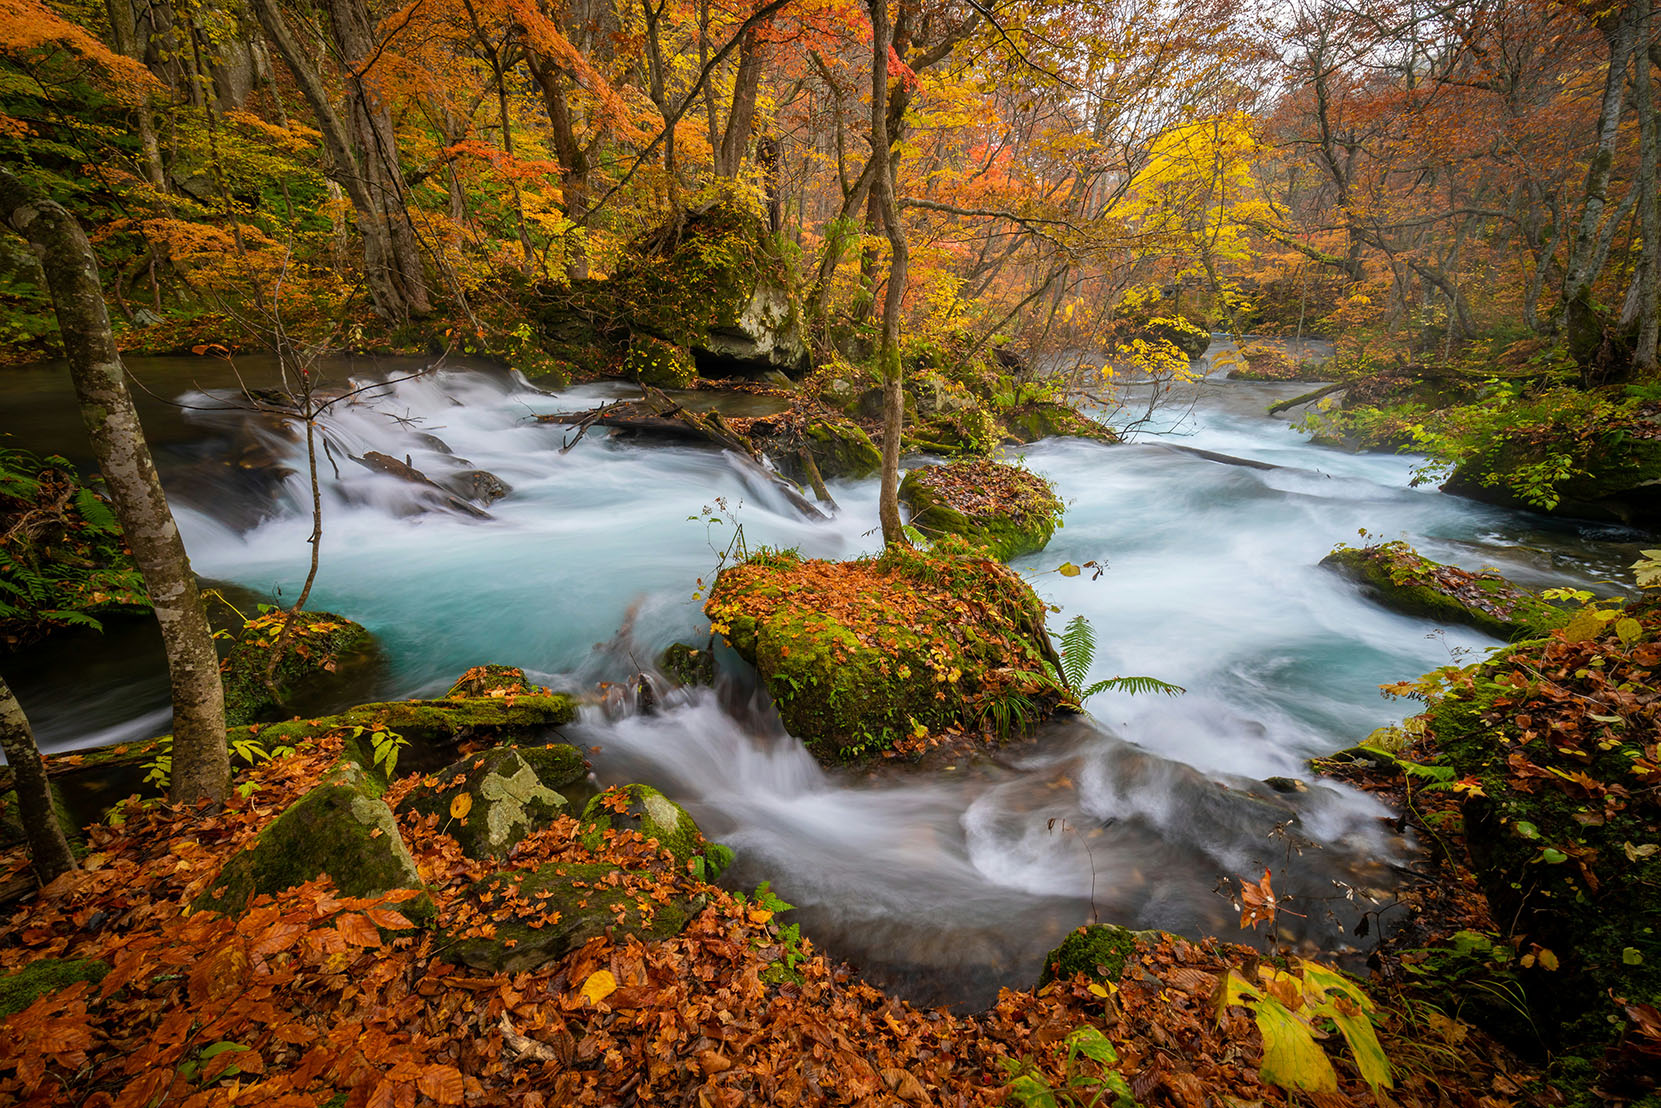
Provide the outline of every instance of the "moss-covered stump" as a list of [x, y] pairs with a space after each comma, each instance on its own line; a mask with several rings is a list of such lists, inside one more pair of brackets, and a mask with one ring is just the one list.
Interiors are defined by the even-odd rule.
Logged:
[[698, 648], [685, 643], [675, 643], [663, 651], [658, 660], [658, 668], [678, 684], [685, 686], [713, 686], [715, 674], [715, 664], [713, 651], [707, 648]]
[[78, 983], [99, 984], [112, 968], [109, 964], [100, 960], [83, 958], [44, 958], [31, 962], [13, 973], [0, 975], [0, 1018], [13, 1016], [29, 1007], [39, 997], [60, 991]]
[[1070, 933], [1063, 942], [1046, 956], [1037, 987], [1041, 988], [1056, 980], [1066, 981], [1081, 973], [1095, 981], [1106, 983], [1118, 981], [1129, 958], [1135, 949], [1136, 933], [1116, 925], [1097, 924], [1083, 926]]
[[646, 941], [667, 938], [680, 932], [701, 907], [692, 898], [672, 897], [664, 902], [650, 895], [661, 888], [658, 875], [621, 871], [607, 864], [550, 863], [533, 870], [507, 871], [482, 880], [462, 894], [463, 910], [441, 930], [436, 945], [442, 959], [488, 972], [519, 972], [537, 969], [564, 956], [594, 937], [610, 936], [614, 942], [629, 934]]
[[1044, 605], [1018, 574], [958, 540], [947, 539], [926, 552], [898, 546], [875, 558], [847, 562], [807, 561], [790, 552], [761, 554], [720, 573], [705, 608], [714, 629], [759, 671], [788, 730], [827, 763], [893, 748], [914, 753], [932, 737], [954, 730], [996, 741], [1025, 734], [1068, 696], [1043, 673], [1055, 654], [1044, 629]]
[[1568, 613], [1490, 571], [1476, 574], [1424, 558], [1402, 541], [1360, 548], [1340, 546], [1320, 562], [1359, 583], [1382, 605], [1405, 614], [1470, 626], [1505, 640], [1538, 637], [1568, 622]]
[[1008, 435], [1021, 443], [1028, 444], [1050, 437], [1061, 436], [1085, 438], [1107, 443], [1117, 443], [1121, 439], [1112, 429], [1067, 405], [1051, 401], [1031, 401], [1006, 410], [1001, 415]]
[[975, 546], [984, 547], [1002, 561], [1044, 549], [1061, 521], [1062, 507], [1045, 478], [1023, 468], [983, 459], [914, 469], [907, 474], [899, 489], [900, 500], [912, 510], [910, 524], [932, 539], [947, 534], [960, 536]]
[[723, 845], [707, 842], [688, 811], [649, 785], [631, 784], [607, 790], [591, 799], [582, 813], [577, 834], [591, 851], [600, 847], [607, 832], [634, 831], [650, 842], [654, 840], [683, 866], [697, 858], [703, 859], [702, 879], [713, 881], [732, 859], [732, 851]]
[[430, 919], [434, 909], [389, 807], [380, 798], [381, 786], [351, 762], [342, 762], [262, 831], [255, 843], [229, 860], [211, 886], [192, 906], [231, 915], [240, 913], [253, 898], [292, 888], [326, 873], [342, 895], [372, 898], [399, 889], [420, 890], [418, 897], [400, 903], [399, 910], [413, 921]]
[[1614, 620], [1580, 619], [1545, 640], [1521, 644], [1495, 660], [1470, 668], [1430, 709], [1418, 758], [1450, 767], [1458, 784], [1469, 855], [1493, 913], [1520, 953], [1535, 1021], [1563, 1052], [1593, 1059], [1632, 1019], [1628, 1004], [1661, 1005], [1661, 696], [1654, 675], [1661, 670], [1661, 609], [1652, 603], [1628, 609]]
[[373, 659], [374, 639], [360, 624], [335, 614], [313, 611], [300, 612], [268, 685], [266, 678], [272, 655], [290, 613], [277, 610], [248, 621], [222, 666], [227, 724], [233, 727], [279, 719], [292, 699], [304, 696], [308, 687], [346, 667], [367, 664]]
[[568, 808], [567, 798], [557, 791], [585, 778], [588, 767], [580, 752], [567, 744], [545, 747], [499, 747], [464, 758], [438, 774], [425, 778], [405, 797], [402, 807], [436, 819], [439, 830], [456, 839], [465, 854], [474, 858], [503, 858], [529, 833], [551, 822]]

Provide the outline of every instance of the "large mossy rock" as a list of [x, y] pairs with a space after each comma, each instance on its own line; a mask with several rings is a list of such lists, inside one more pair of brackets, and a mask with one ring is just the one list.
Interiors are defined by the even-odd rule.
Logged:
[[29, 1007], [38, 998], [82, 982], [98, 985], [112, 968], [109, 963], [94, 959], [48, 957], [31, 962], [14, 972], [0, 976], [0, 1019], [13, 1016]]
[[1043, 674], [1055, 655], [1044, 628], [1044, 605], [1017, 573], [959, 541], [945, 540], [926, 552], [898, 546], [875, 558], [847, 562], [807, 561], [792, 553], [765, 553], [722, 571], [704, 608], [714, 627], [760, 673], [788, 730], [824, 761], [846, 760], [955, 728], [997, 740], [1024, 734], [1068, 697], [1064, 690]]
[[1026, 445], [1048, 437], [1061, 436], [1085, 438], [1107, 443], [1118, 443], [1121, 439], [1112, 429], [1067, 405], [1051, 401], [1029, 401], [1000, 413], [1008, 435]]
[[912, 510], [910, 524], [932, 539], [947, 534], [960, 536], [974, 546], [987, 548], [995, 558], [1005, 561], [1044, 549], [1061, 521], [1063, 506], [1044, 477], [1023, 468], [986, 459], [912, 469], [899, 486], [899, 498]]
[[292, 804], [261, 832], [256, 842], [229, 860], [208, 890], [192, 906], [235, 916], [254, 898], [292, 888], [326, 873], [343, 896], [374, 897], [399, 889], [419, 890], [419, 895], [397, 906], [409, 919], [419, 922], [432, 918], [434, 908], [389, 807], [381, 800], [381, 785], [351, 762], [341, 762], [316, 786]]
[[550, 863], [533, 870], [508, 871], [486, 878], [461, 895], [464, 900], [479, 906], [478, 916], [487, 917], [490, 925], [458, 925], [441, 932], [436, 946], [445, 960], [488, 972], [521, 972], [540, 968], [568, 954], [592, 938], [609, 936], [615, 941], [628, 934], [646, 940], [667, 938], [679, 933], [702, 907], [692, 899], [675, 896], [660, 902], [650, 895], [661, 881], [661, 875], [620, 871], [607, 864]]
[[581, 816], [578, 833], [589, 849], [599, 849], [607, 831], [636, 831], [647, 841], [654, 840], [683, 866], [699, 856], [705, 860], [703, 876], [712, 881], [733, 858], [730, 848], [707, 842], [692, 817], [683, 807], [652, 787], [638, 783], [606, 790], [589, 801]]
[[227, 726], [235, 727], [281, 718], [292, 703], [304, 704], [308, 693], [351, 668], [372, 664], [375, 657], [373, 636], [360, 625], [341, 616], [321, 611], [300, 611], [272, 676], [275, 690], [265, 681], [272, 655], [290, 613], [278, 610], [248, 621], [222, 666]]
[[1093, 980], [1104, 983], [1117, 982], [1135, 949], [1137, 934], [1123, 927], [1107, 924], [1095, 924], [1081, 927], [1071, 932], [1061, 944], [1046, 956], [1037, 987], [1041, 988], [1054, 980], [1067, 981], [1081, 973]]
[[[1551, 446], [1506, 442], [1457, 466], [1441, 488], [1442, 492], [1492, 504], [1578, 518], [1613, 522], [1649, 529], [1661, 527], [1661, 438], [1629, 435], [1614, 442], [1596, 442], [1594, 448], [1569, 462], [1575, 472], [1554, 485], [1549, 503], [1523, 496], [1530, 472], [1549, 463], [1548, 450], [1575, 452], [1574, 443]], [[1661, 420], [1638, 424], [1648, 434], [1661, 435]]]
[[636, 334], [630, 340], [623, 364], [624, 374], [642, 384], [658, 388], [687, 388], [697, 379], [697, 368], [691, 352], [685, 347], [645, 334]]
[[1402, 541], [1361, 548], [1340, 546], [1320, 562], [1359, 583], [1382, 605], [1405, 614], [1470, 626], [1505, 640], [1539, 637], [1568, 622], [1568, 613], [1492, 572], [1476, 574], [1424, 558]]
[[[544, 747], [498, 747], [464, 758], [441, 772], [424, 779], [404, 798], [403, 807], [437, 819], [439, 829], [457, 840], [465, 854], [474, 858], [503, 858], [530, 832], [545, 826], [568, 809], [567, 798], [558, 791], [586, 778], [588, 764], [575, 748], [564, 744]], [[465, 809], [459, 818], [453, 814], [459, 806]]]
[[608, 284], [620, 323], [631, 334], [653, 336], [715, 363], [718, 368], [757, 373], [769, 370], [802, 373], [810, 363], [787, 265], [767, 230], [765, 214], [749, 191], [735, 185], [692, 205], [670, 222], [639, 237], [629, 246]]
[[1629, 1017], [1611, 995], [1629, 1004], [1661, 1005], [1661, 707], [1654, 674], [1661, 671], [1661, 608], [1650, 603], [1629, 608], [1615, 620], [1580, 619], [1548, 639], [1520, 644], [1471, 669], [1429, 710], [1416, 760], [1448, 766], [1461, 783], [1462, 815], [1472, 865], [1489, 901], [1491, 913], [1520, 954], [1533, 953], [1524, 976], [1535, 1020], [1549, 1043], [1594, 1060]]

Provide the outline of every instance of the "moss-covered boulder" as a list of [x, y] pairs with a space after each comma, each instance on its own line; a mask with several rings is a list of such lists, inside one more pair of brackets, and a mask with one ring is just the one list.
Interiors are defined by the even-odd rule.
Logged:
[[[1566, 432], [1560, 441], [1528, 442], [1503, 441], [1459, 464], [1440, 488], [1443, 492], [1496, 505], [1651, 529], [1661, 526], [1661, 420], [1641, 421], [1620, 433], [1595, 433], [1579, 438]], [[1542, 473], [1561, 474], [1548, 491], [1530, 492]]]
[[714, 684], [715, 666], [713, 650], [695, 647], [685, 643], [675, 643], [663, 651], [658, 660], [658, 669], [679, 684], [685, 686], [709, 686]]
[[342, 762], [263, 830], [255, 843], [230, 859], [207, 891], [197, 898], [192, 907], [235, 915], [257, 896], [276, 893], [327, 874], [344, 896], [374, 897], [399, 889], [419, 890], [419, 895], [400, 904], [398, 909], [415, 922], [430, 919], [435, 909], [400, 833], [391, 809], [381, 800], [381, 786], [351, 762]]
[[827, 479], [868, 477], [876, 473], [881, 467], [881, 452], [863, 430], [846, 419], [814, 418], [807, 421], [803, 429], [804, 444], [812, 455], [822, 475]]
[[844, 760], [897, 746], [906, 751], [952, 728], [996, 741], [1024, 734], [1067, 698], [1066, 692], [1045, 675], [1045, 661], [1056, 657], [1044, 628], [1044, 605], [1016, 573], [959, 540], [946, 539], [927, 552], [896, 546], [878, 557], [847, 562], [809, 561], [789, 552], [761, 554], [721, 572], [705, 606], [714, 630], [758, 670], [788, 729], [824, 761]]
[[1046, 479], [1024, 468], [988, 460], [974, 460], [910, 470], [900, 485], [899, 497], [913, 512], [909, 523], [931, 539], [947, 534], [960, 536], [974, 546], [984, 547], [1002, 561], [1044, 549], [1061, 521], [1062, 506]]
[[765, 213], [750, 191], [738, 185], [722, 185], [687, 206], [669, 222], [638, 237], [624, 253], [607, 290], [620, 324], [632, 334], [654, 336], [727, 368], [748, 372], [778, 371], [804, 373], [809, 361], [789, 269], [767, 228]]
[[[374, 638], [360, 625], [344, 617], [325, 612], [307, 611], [299, 613], [274, 671], [270, 671], [271, 658], [289, 615], [284, 611], [274, 611], [248, 621], [222, 666], [227, 724], [232, 727], [279, 719], [293, 702], [304, 704], [309, 690], [314, 695], [318, 686], [346, 669], [374, 664]], [[267, 683], [268, 670], [273, 680]]]
[[976, 406], [962, 409], [940, 412], [931, 417], [921, 417], [907, 420], [904, 445], [907, 450], [939, 454], [950, 457], [986, 455], [1000, 445], [1004, 438], [1003, 425], [987, 406]]
[[436, 946], [445, 960], [488, 972], [521, 972], [540, 968], [568, 954], [592, 938], [609, 935], [614, 942], [629, 934], [645, 940], [668, 938], [680, 932], [702, 906], [690, 898], [674, 896], [662, 902], [652, 896], [662, 879], [660, 875], [620, 871], [608, 864], [549, 863], [533, 870], [506, 871], [482, 880], [461, 895], [465, 908], [442, 929]]
[[0, 1018], [13, 1016], [27, 1008], [40, 997], [82, 982], [98, 985], [112, 968], [108, 963], [96, 959], [47, 957], [36, 960], [9, 974], [0, 975]]
[[1568, 622], [1568, 613], [1492, 572], [1473, 573], [1426, 559], [1402, 541], [1360, 548], [1339, 546], [1320, 563], [1360, 583], [1375, 600], [1393, 610], [1438, 621], [1468, 625], [1505, 640], [1538, 637]]
[[465, 854], [474, 858], [503, 858], [528, 834], [567, 811], [567, 799], [559, 790], [584, 779], [589, 766], [576, 748], [564, 744], [545, 747], [499, 747], [468, 756], [439, 773], [423, 779], [405, 798], [402, 807], [436, 819], [439, 829], [457, 840]]
[[712, 881], [734, 856], [728, 847], [707, 842], [693, 819], [685, 809], [654, 788], [639, 783], [606, 790], [589, 801], [581, 816], [578, 834], [589, 849], [598, 849], [607, 831], [635, 831], [648, 840], [655, 840], [683, 866], [698, 857], [704, 859], [703, 876]]
[[471, 668], [454, 683], [446, 694], [446, 699], [489, 697], [516, 697], [524, 695], [546, 695], [548, 689], [530, 684], [521, 668], [496, 664], [486, 664]]
[[1228, 379], [1251, 381], [1314, 381], [1331, 379], [1329, 371], [1325, 377], [1320, 366], [1311, 362], [1295, 360], [1280, 348], [1259, 344], [1250, 344], [1240, 349], [1238, 360], [1233, 362], [1228, 374]]
[[645, 334], [636, 334], [631, 337], [623, 363], [623, 371], [625, 375], [645, 385], [661, 388], [687, 388], [697, 379], [697, 369], [691, 351], [685, 347]]
[[1047, 955], [1038, 983], [1039, 989], [1055, 980], [1066, 981], [1081, 973], [1098, 982], [1117, 982], [1135, 949], [1137, 933], [1116, 925], [1096, 924], [1083, 926], [1071, 932], [1061, 944]]
[[1468, 671], [1430, 708], [1420, 744], [1407, 756], [1447, 767], [1458, 782], [1468, 853], [1492, 912], [1519, 955], [1536, 1025], [1562, 1052], [1594, 1059], [1631, 1019], [1627, 1004], [1661, 1005], [1661, 699], [1654, 675], [1661, 670], [1661, 607], [1650, 602], [1629, 608], [1612, 619], [1581, 619], [1546, 639], [1523, 643]]
[[1106, 443], [1117, 443], [1121, 439], [1112, 429], [1065, 404], [1052, 401], [1029, 401], [1003, 411], [1001, 415], [1007, 434], [1018, 442], [1030, 444], [1045, 438], [1060, 436], [1086, 438]]

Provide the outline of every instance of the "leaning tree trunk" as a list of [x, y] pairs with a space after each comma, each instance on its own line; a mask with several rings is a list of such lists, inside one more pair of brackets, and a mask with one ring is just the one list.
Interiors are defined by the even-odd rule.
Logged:
[[24, 711], [4, 679], [0, 676], [0, 749], [12, 771], [20, 818], [36, 876], [44, 884], [75, 867], [75, 860], [56, 814], [43, 762]]
[[171, 676], [174, 723], [172, 797], [176, 802], [222, 801], [229, 784], [229, 766], [219, 661], [194, 576], [181, 538], [162, 489], [124, 378], [125, 369], [115, 346], [94, 255], [77, 221], [57, 203], [39, 198], [9, 171], [0, 167], [0, 216], [30, 243], [46, 275], [82, 416], [117, 516], [142, 575], [162, 633]]
[[872, 198], [880, 214], [890, 246], [890, 262], [884, 301], [879, 358], [884, 394], [884, 421], [879, 516], [885, 546], [906, 544], [897, 496], [899, 459], [904, 409], [898, 334], [908, 262], [908, 247], [895, 203], [888, 122], [888, 68], [891, 32], [886, 0], [868, 0], [873, 36], [871, 127], [873, 153]]

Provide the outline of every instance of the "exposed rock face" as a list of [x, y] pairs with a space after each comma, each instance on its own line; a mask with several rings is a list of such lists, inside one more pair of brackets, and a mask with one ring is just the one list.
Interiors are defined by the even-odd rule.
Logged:
[[254, 897], [283, 891], [327, 873], [343, 896], [374, 897], [398, 889], [421, 890], [418, 897], [403, 902], [398, 909], [412, 920], [430, 919], [434, 909], [389, 807], [380, 798], [381, 786], [351, 762], [342, 762], [263, 830], [255, 844], [230, 859], [209, 890], [196, 900], [194, 908], [239, 914]]
[[490, 935], [460, 929], [440, 935], [437, 946], [448, 960], [488, 972], [521, 972], [548, 965], [594, 937], [633, 935], [645, 940], [667, 938], [681, 931], [702, 906], [690, 899], [672, 898], [664, 903], [648, 897], [658, 878], [651, 874], [620, 871], [607, 864], [550, 863], [533, 870], [517, 870], [497, 874], [474, 885], [463, 897], [480, 905], [493, 924]]
[[[432, 778], [425, 779], [405, 798], [404, 807], [437, 819], [438, 829], [456, 839], [466, 855], [476, 858], [503, 858], [528, 834], [552, 821], [567, 809], [567, 798], [557, 791], [585, 778], [588, 765], [574, 747], [558, 745], [539, 748], [499, 747], [464, 758]], [[458, 807], [464, 809], [460, 816], [454, 815]]]
[[1339, 547], [1321, 562], [1361, 584], [1381, 605], [1406, 614], [1471, 626], [1502, 639], [1539, 637], [1568, 622], [1568, 613], [1491, 572], [1475, 574], [1426, 559], [1405, 543], [1399, 541], [1365, 548]]

